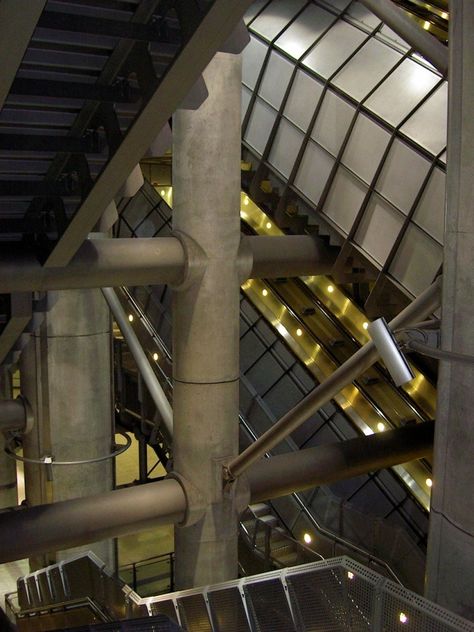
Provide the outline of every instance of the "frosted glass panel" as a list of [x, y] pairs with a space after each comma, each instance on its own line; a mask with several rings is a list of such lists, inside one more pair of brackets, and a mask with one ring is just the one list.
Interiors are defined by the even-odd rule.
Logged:
[[252, 89], [254, 88], [260, 72], [267, 50], [267, 46], [263, 43], [252, 36], [249, 43], [243, 51], [242, 60], [242, 80], [245, 85]]
[[349, 104], [329, 89], [324, 97], [322, 105], [320, 110], [311, 136], [321, 145], [331, 153], [336, 156], [341, 146], [351, 122], [355, 114], [355, 108]]
[[366, 102], [366, 106], [388, 122], [395, 126], [399, 124], [439, 81], [439, 77], [419, 64], [411, 60], [407, 59], [391, 74]]
[[365, 181], [370, 183], [381, 160], [390, 138], [389, 134], [382, 127], [370, 120], [367, 116], [360, 114], [357, 119], [342, 158], [342, 162], [351, 169]]
[[377, 183], [376, 187], [387, 199], [405, 213], [409, 212], [429, 170], [430, 164], [427, 160], [400, 140], [396, 139], [392, 145]]
[[355, 219], [364, 199], [367, 189], [365, 185], [348, 171], [344, 167], [340, 166], [337, 171], [323, 210], [344, 232], [345, 234], [349, 233]]
[[352, 0], [320, 0], [320, 3], [326, 5], [331, 8], [336, 10], [337, 12], [341, 12], [347, 8]]
[[424, 191], [419, 204], [413, 216], [413, 220], [443, 245], [444, 242], [445, 204], [445, 185], [446, 175], [441, 169], [435, 168], [432, 173], [429, 181]]
[[290, 62], [277, 53], [272, 52], [265, 71], [259, 91], [259, 95], [262, 97], [277, 109], [279, 109], [294, 67]]
[[334, 84], [358, 100], [362, 100], [401, 58], [400, 54], [387, 46], [372, 38], [366, 43], [335, 77]]
[[310, 140], [307, 146], [297, 175], [295, 179], [295, 186], [311, 200], [316, 204], [319, 202], [320, 197], [331, 171], [335, 159], [323, 149]]
[[413, 295], [418, 295], [432, 283], [442, 263], [443, 251], [442, 247], [433, 240], [414, 225], [410, 225], [401, 242], [390, 268], [390, 273], [406, 287]]
[[403, 225], [404, 217], [397, 211], [376, 194], [373, 194], [365, 211], [364, 215], [355, 235], [355, 242], [359, 244], [363, 249], [381, 265], [384, 264], [391, 249]]
[[305, 4], [305, 0], [274, 0], [253, 22], [249, 28], [269, 40], [273, 40], [282, 30]]
[[323, 90], [323, 85], [318, 81], [314, 79], [302, 70], [298, 70], [294, 80], [292, 86], [288, 99], [285, 106], [284, 115], [304, 131], [306, 131], [310, 121], [315, 111], [318, 102]]
[[242, 86], [241, 105], [241, 120], [242, 122], [244, 118], [247, 111], [248, 107], [251, 97], [251, 91], [249, 90], [244, 86]]
[[276, 111], [267, 104], [259, 99], [257, 99], [254, 106], [244, 138], [260, 155], [263, 154], [266, 145], [276, 117]]
[[325, 78], [329, 78], [348, 58], [367, 37], [365, 33], [341, 20], [339, 20], [303, 60], [303, 64], [311, 69]]
[[288, 178], [290, 174], [303, 140], [303, 133], [297, 128], [283, 118], [281, 119], [277, 133], [273, 142], [271, 151], [269, 157], [269, 162], [280, 172]]
[[386, 25], [384, 24], [379, 32], [374, 36], [386, 42], [395, 47], [403, 52], [409, 51], [410, 47], [406, 41], [404, 40], [396, 33]]
[[255, 0], [252, 4], [247, 10], [243, 18], [246, 25], [252, 20], [253, 20], [258, 13], [263, 7], [266, 4], [267, 0]]
[[276, 41], [276, 45], [295, 59], [299, 59], [306, 51], [324, 32], [329, 26], [336, 19], [334, 15], [315, 5], [309, 5]]
[[410, 118], [401, 129], [402, 132], [436, 155], [446, 146], [447, 127], [447, 100], [448, 94], [446, 81]]
[[353, 20], [361, 27], [370, 32], [374, 29], [381, 24], [381, 20], [376, 16], [368, 9], [359, 2], [355, 2], [351, 5], [350, 5], [346, 13], [349, 19]]

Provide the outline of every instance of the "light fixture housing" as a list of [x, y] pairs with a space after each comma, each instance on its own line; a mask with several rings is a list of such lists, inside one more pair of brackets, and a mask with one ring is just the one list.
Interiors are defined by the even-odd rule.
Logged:
[[401, 351], [393, 334], [384, 318], [380, 318], [368, 324], [368, 332], [378, 351], [396, 386], [400, 386], [412, 380], [415, 376], [405, 357]]

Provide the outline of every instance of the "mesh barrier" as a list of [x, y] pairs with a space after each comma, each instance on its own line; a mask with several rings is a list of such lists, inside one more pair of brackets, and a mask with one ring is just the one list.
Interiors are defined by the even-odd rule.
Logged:
[[[103, 606], [109, 617], [119, 620], [113, 623], [90, 625], [75, 630], [108, 630], [145, 632], [185, 630], [189, 632], [289, 632], [293, 631], [330, 632], [362, 632], [366, 630], [385, 632], [474, 632], [474, 624], [419, 596], [348, 557], [340, 557], [274, 571], [216, 585], [142, 599], [127, 587], [119, 589], [121, 600], [117, 600], [118, 593], [110, 593], [111, 578], [97, 564], [97, 559], [90, 553], [33, 573], [19, 580], [19, 598], [28, 608], [22, 612], [24, 622], [34, 611], [41, 616], [59, 612], [73, 613], [72, 605], [80, 599]], [[58, 591], [56, 584], [61, 577], [61, 590], [68, 598], [61, 604], [49, 602]], [[72, 625], [83, 625], [84, 621], [72, 618]], [[56, 624], [41, 629], [58, 629]]]
[[215, 632], [289, 632], [293, 630], [317, 632], [362, 632], [366, 630], [385, 632], [474, 632], [474, 624], [421, 597], [347, 557], [340, 557], [241, 579], [216, 586], [189, 590], [143, 600], [152, 615], [161, 604], [173, 602], [178, 608], [179, 624], [187, 631], [211, 630]]

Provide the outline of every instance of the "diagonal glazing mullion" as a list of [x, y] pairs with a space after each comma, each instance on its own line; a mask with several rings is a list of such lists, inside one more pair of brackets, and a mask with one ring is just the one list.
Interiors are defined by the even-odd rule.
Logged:
[[[249, 104], [247, 108], [247, 111], [242, 124], [242, 138], [245, 135], [252, 112], [256, 101], [258, 97], [258, 92], [259, 90], [268, 65], [269, 60], [274, 49], [274, 43], [297, 18], [311, 3], [309, 0], [286, 25], [275, 35], [273, 39], [269, 42], [258, 34], [252, 31], [252, 34], [266, 45], [267, 49], [264, 60], [250, 98]], [[271, 2], [265, 6], [265, 8], [271, 4]]]
[[[295, 359], [294, 362], [283, 371], [275, 380], [261, 395], [263, 399], [267, 396], [269, 392], [275, 388], [283, 379], [285, 377], [290, 376], [291, 378], [291, 373], [298, 363]], [[304, 395], [306, 391], [302, 391], [302, 395]]]
[[[391, 136], [365, 195], [362, 203], [347, 236], [346, 241], [352, 244], [356, 232], [361, 222], [373, 193], [375, 192], [378, 180], [394, 143], [396, 139], [400, 137], [399, 130], [418, 108], [422, 106], [425, 101], [438, 89], [440, 84], [438, 83], [417, 104], [392, 131]], [[364, 108], [364, 114], [373, 120], [375, 116]], [[372, 90], [363, 101], [371, 96]], [[410, 57], [405, 56], [405, 59]]]
[[[437, 163], [437, 159], [440, 154], [437, 155], [431, 163], [427, 174], [424, 179], [422, 184], [409, 211], [405, 217], [402, 226], [388, 255], [379, 274], [388, 274], [389, 270], [400, 245], [409, 227], [412, 222], [413, 216], [426, 189]], [[423, 228], [417, 227], [423, 232], [427, 234]]]
[[276, 47], [275, 43], [285, 31], [311, 3], [307, 3], [301, 10], [273, 39], [269, 47], [270, 52], [274, 51], [283, 57], [288, 58], [293, 65], [293, 70], [279, 108], [262, 156], [261, 161], [266, 162], [271, 151], [276, 134], [277, 134], [281, 119], [294, 83], [295, 78], [298, 71], [301, 67], [301, 61], [310, 51], [335, 25], [339, 18], [335, 15], [333, 21], [327, 27], [307, 49], [303, 53], [296, 61], [286, 52]]
[[[339, 71], [339, 67], [327, 81], [325, 81], [310, 69], [303, 66], [302, 61], [327, 33], [331, 30], [341, 17], [345, 14], [351, 3], [339, 16], [335, 15], [335, 19], [300, 56], [297, 60], [293, 58], [287, 53], [275, 47], [275, 42], [289, 25], [289, 24], [273, 39], [269, 47], [267, 58], [269, 57], [270, 53], [274, 50], [283, 57], [288, 59], [293, 65], [293, 71], [278, 111], [260, 161], [260, 167], [263, 163], [267, 164], [267, 160], [273, 146], [273, 143], [279, 127], [294, 81], [299, 70], [303, 71], [318, 78], [319, 83], [325, 83], [323, 90], [316, 104], [315, 110], [305, 133], [291, 172], [285, 184], [286, 189], [292, 185], [297, 173], [307, 145], [309, 141], [314, 125], [329, 85], [329, 80]], [[370, 35], [348, 58], [345, 63], [351, 59], [359, 49], [372, 36]], [[251, 100], [252, 108], [257, 96], [258, 87], [253, 93], [253, 101]], [[251, 110], [250, 104], [247, 113], [250, 119]]]

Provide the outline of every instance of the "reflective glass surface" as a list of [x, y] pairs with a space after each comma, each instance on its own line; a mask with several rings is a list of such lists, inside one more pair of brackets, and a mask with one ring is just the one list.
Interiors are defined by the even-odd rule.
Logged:
[[299, 59], [307, 50], [324, 32], [330, 25], [336, 19], [334, 15], [318, 6], [312, 4], [307, 7], [276, 41], [275, 45], [283, 50], [295, 59]]
[[356, 99], [361, 101], [393, 67], [401, 57], [399, 53], [381, 43], [375, 39], [367, 41], [364, 45], [334, 78], [334, 84]]
[[323, 85], [318, 81], [302, 70], [298, 70], [294, 79], [290, 93], [284, 109], [284, 115], [304, 131], [306, 131], [323, 91]]
[[362, 42], [366, 39], [367, 35], [360, 30], [341, 20], [340, 19], [331, 29], [316, 45], [304, 59], [303, 64], [323, 77], [328, 78], [343, 64]]

